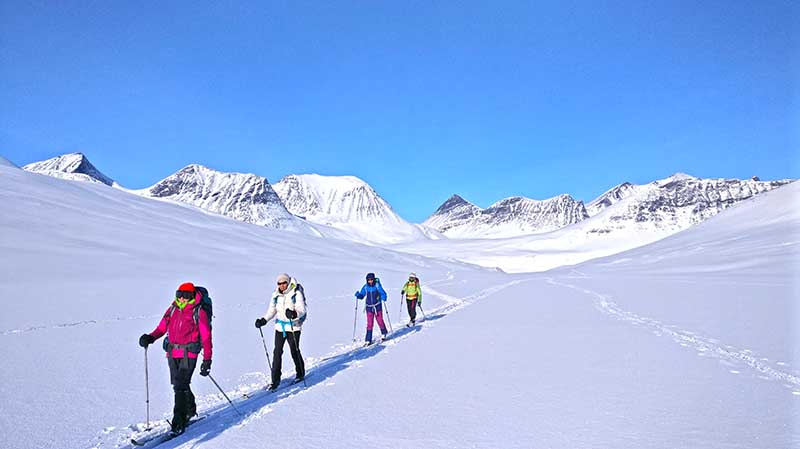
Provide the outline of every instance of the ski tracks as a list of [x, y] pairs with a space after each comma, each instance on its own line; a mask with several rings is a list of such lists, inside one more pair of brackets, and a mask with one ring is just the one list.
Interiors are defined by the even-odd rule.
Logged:
[[[735, 365], [743, 364], [754, 370], [760, 378], [779, 382], [792, 391], [793, 395], [800, 396], [800, 375], [785, 370], [789, 366], [784, 362], [774, 362], [775, 367], [769, 359], [758, 357], [749, 349], [741, 349], [721, 343], [718, 339], [711, 338], [698, 333], [680, 329], [676, 326], [663, 323], [654, 319], [641, 316], [623, 309], [614, 302], [611, 297], [583, 287], [556, 281], [552, 278], [547, 278], [548, 283], [579, 291], [592, 297], [595, 307], [602, 312], [614, 318], [649, 330], [657, 336], [667, 336], [680, 345], [697, 351], [698, 356], [713, 357], [726, 364]], [[731, 374], [739, 374], [739, 371], [730, 369]]]
[[[253, 378], [257, 373], [245, 373], [241, 379], [251, 378], [227, 393], [244, 415], [240, 416], [230, 409], [222, 394], [214, 394], [198, 399], [198, 404], [206, 404], [200, 410], [205, 417], [204, 423], [188, 428], [185, 434], [169, 442], [167, 447], [194, 447], [229, 429], [241, 428], [271, 413], [274, 409], [297, 395], [306, 394], [319, 388], [333, 385], [332, 378], [341, 371], [362, 366], [365, 361], [401, 343], [413, 335], [435, 325], [438, 320], [479, 300], [528, 280], [514, 280], [481, 290], [464, 298], [457, 298], [428, 287], [428, 292], [443, 299], [447, 304], [431, 311], [415, 326], [398, 328], [391, 334], [391, 338], [379, 344], [364, 347], [359, 343], [335, 346], [336, 350], [319, 358], [307, 357], [307, 388], [300, 384], [283, 387], [273, 394], [265, 392], [266, 375], [261, 382]], [[144, 422], [120, 428], [107, 427], [96, 438], [92, 448], [116, 448], [133, 449], [129, 438], [142, 436], [145, 426]], [[166, 423], [155, 423], [157, 429], [166, 430]], [[453, 278], [452, 273], [448, 273], [448, 280]]]

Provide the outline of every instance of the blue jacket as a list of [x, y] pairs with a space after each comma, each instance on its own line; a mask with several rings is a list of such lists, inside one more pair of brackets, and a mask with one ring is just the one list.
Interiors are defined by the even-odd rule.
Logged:
[[379, 280], [377, 278], [372, 287], [368, 284], [364, 285], [361, 290], [355, 293], [356, 298], [361, 299], [366, 298], [367, 311], [371, 311], [376, 312], [382, 310], [381, 301], [386, 301], [388, 296], [382, 287]]

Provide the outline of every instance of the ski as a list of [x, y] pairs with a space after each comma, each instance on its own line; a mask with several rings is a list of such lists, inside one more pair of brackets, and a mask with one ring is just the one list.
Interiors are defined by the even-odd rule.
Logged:
[[[303, 380], [294, 378], [290, 381], [282, 381], [280, 385], [276, 389], [272, 390], [267, 386], [266, 388], [269, 393], [275, 393], [303, 382]], [[309, 373], [306, 373], [305, 379], [309, 378]]]
[[[183, 433], [177, 434], [173, 434], [171, 430], [144, 436], [144, 437], [130, 439], [131, 444], [138, 447], [142, 447], [146, 446], [151, 447], [156, 446], [173, 439], [185, 433], [185, 428]], [[203, 420], [207, 415], [192, 418], [187, 424], [186, 428], [199, 421]]]

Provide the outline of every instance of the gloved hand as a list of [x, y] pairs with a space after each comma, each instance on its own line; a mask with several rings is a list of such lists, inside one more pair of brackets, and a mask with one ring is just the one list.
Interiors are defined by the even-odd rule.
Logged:
[[286, 308], [285, 313], [286, 317], [292, 320], [296, 319], [298, 315], [296, 311]]
[[144, 348], [151, 344], [155, 341], [155, 338], [153, 337], [149, 334], [142, 334], [140, 337], [139, 341], [139, 345]]
[[204, 377], [209, 375], [211, 368], [212, 361], [211, 359], [207, 359], [202, 361], [200, 372], [199, 374]]
[[255, 326], [256, 328], [260, 328], [265, 325], [267, 324], [267, 320], [264, 318], [262, 317], [255, 320]]
[[359, 297], [360, 292], [358, 291], [356, 291], [354, 295], [356, 298], [360, 298]]

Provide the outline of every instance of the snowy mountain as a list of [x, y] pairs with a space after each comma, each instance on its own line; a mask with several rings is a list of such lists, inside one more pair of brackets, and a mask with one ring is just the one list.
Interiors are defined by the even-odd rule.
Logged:
[[748, 180], [728, 179], [702, 179], [680, 173], [645, 185], [622, 184], [608, 191], [590, 203], [587, 210], [594, 220], [591, 232], [606, 233], [622, 230], [639, 229], [650, 229], [673, 233], [695, 225], [737, 203], [786, 184], [793, 180], [760, 181], [755, 179]]
[[[689, 228], [722, 211], [747, 201], [760, 194], [792, 182], [787, 180], [765, 182], [754, 180], [697, 179], [682, 174], [641, 186], [621, 185], [591, 203], [595, 212], [592, 217], [551, 232], [506, 238], [461, 240], [457, 247], [440, 241], [412, 242], [402, 245], [397, 249], [433, 257], [447, 257], [488, 267], [498, 267], [508, 272], [544, 271], [618, 253], [649, 244]], [[610, 204], [605, 207], [597, 207], [605, 202]]]
[[81, 153], [66, 154], [43, 161], [32, 163], [24, 166], [23, 169], [33, 172], [63, 179], [91, 182], [96, 182], [111, 186], [115, 184], [113, 180], [102, 173], [93, 165], [89, 161], [87, 157]]
[[144, 196], [175, 201], [195, 206], [207, 211], [245, 222], [275, 228], [319, 235], [311, 226], [289, 213], [267, 179], [253, 174], [231, 173], [216, 171], [200, 165], [192, 164], [146, 189], [134, 192]]
[[561, 195], [547, 200], [539, 201], [523, 197], [513, 197], [502, 200], [485, 209], [481, 209], [457, 195], [453, 195], [434, 212], [423, 224], [439, 231], [450, 238], [503, 238], [552, 231], [582, 220], [588, 217], [584, 204], [568, 195]]
[[288, 210], [293, 214], [312, 222], [342, 230], [353, 239], [371, 243], [382, 243], [386, 244], [426, 239], [427, 235], [419, 228], [398, 216], [391, 207], [369, 184], [354, 176], [325, 176], [313, 174], [289, 175], [275, 184], [274, 188]]

